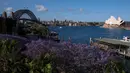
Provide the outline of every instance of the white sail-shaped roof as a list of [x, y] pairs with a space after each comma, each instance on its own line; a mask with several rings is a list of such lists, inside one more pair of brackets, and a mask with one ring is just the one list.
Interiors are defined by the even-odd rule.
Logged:
[[117, 20], [116, 19], [114, 16], [110, 16], [110, 18], [104, 22], [107, 24], [113, 25], [114, 24], [119, 25], [123, 23], [121, 22], [122, 20], [119, 16]]

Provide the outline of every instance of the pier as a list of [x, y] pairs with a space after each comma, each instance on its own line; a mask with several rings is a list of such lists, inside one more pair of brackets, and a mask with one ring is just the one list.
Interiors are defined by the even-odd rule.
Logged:
[[130, 58], [130, 41], [119, 40], [117, 39], [103, 38], [96, 38], [96, 40], [95, 38], [96, 42], [107, 46], [111, 49], [114, 49], [114, 51], [122, 55], [126, 56]]

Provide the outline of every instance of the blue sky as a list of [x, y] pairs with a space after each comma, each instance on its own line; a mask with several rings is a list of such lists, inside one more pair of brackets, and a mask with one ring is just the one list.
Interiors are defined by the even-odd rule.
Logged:
[[129, 6], [130, 0], [1, 0], [0, 5], [0, 10], [1, 14], [4, 10], [10, 11], [11, 10], [15, 11], [19, 9], [24, 9], [22, 8], [27, 7], [32, 11], [33, 11], [36, 16], [41, 18], [43, 20], [53, 20], [55, 18], [59, 20], [63, 20], [65, 19], [79, 21], [104, 21], [110, 17], [112, 15], [116, 17], [116, 19], [119, 15], [123, 20], [128, 21], [130, 21], [130, 4]]

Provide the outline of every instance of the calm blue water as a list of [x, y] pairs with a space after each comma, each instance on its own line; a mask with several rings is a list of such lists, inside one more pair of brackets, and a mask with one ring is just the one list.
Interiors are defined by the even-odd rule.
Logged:
[[62, 28], [59, 27], [61, 26], [57, 26], [55, 27], [49, 27], [50, 29], [59, 33], [59, 36], [61, 40], [64, 39], [64, 40], [68, 40], [69, 37], [71, 37], [72, 42], [77, 43], [88, 43], [89, 41], [90, 36], [92, 38], [108, 37], [106, 38], [117, 38], [117, 37], [121, 39], [124, 37], [122, 36], [130, 36], [130, 30], [118, 29], [107, 29], [96, 26], [77, 26], [73, 27], [72, 25], [72, 27], [68, 26], [62, 26]]

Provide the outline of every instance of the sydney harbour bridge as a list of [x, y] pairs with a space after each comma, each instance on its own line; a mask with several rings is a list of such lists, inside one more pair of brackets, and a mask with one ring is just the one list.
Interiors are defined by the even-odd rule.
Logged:
[[[34, 14], [31, 10], [25, 9], [22, 9], [18, 10], [14, 12], [10, 12], [10, 16], [9, 17], [5, 11], [3, 13], [0, 17], [0, 25], [1, 23], [0, 28], [0, 33], [3, 33], [10, 32], [10, 34], [13, 30], [11, 29], [16, 28], [22, 25], [18, 23], [22, 22], [21, 21], [24, 23], [27, 21], [35, 22], [36, 23], [40, 23], [41, 25], [41, 23]], [[24, 14], [24, 18], [23, 16]], [[28, 19], [27, 17], [28, 15]]]
[[[36, 17], [33, 12], [27, 9], [19, 9], [21, 10], [16, 10], [18, 11], [14, 12], [14, 17], [13, 15], [14, 19], [18, 20], [22, 20], [26, 19], [25, 20], [38, 21]], [[30, 19], [24, 18], [21, 18], [22, 14], [23, 15], [26, 14], [30, 17]]]
[[[33, 21], [37, 22], [39, 20], [37, 18], [31, 10], [27, 9], [21, 9], [19, 10], [18, 10], [14, 12], [10, 12], [10, 16], [7, 15], [7, 12], [4, 11], [2, 15], [1, 13], [1, 18], [11, 18], [18, 21], [19, 20], [26, 20]], [[22, 18], [20, 18], [24, 15], [26, 15], [26, 16]], [[29, 18], [30, 19], [26, 18], [26, 17], [27, 15]]]

